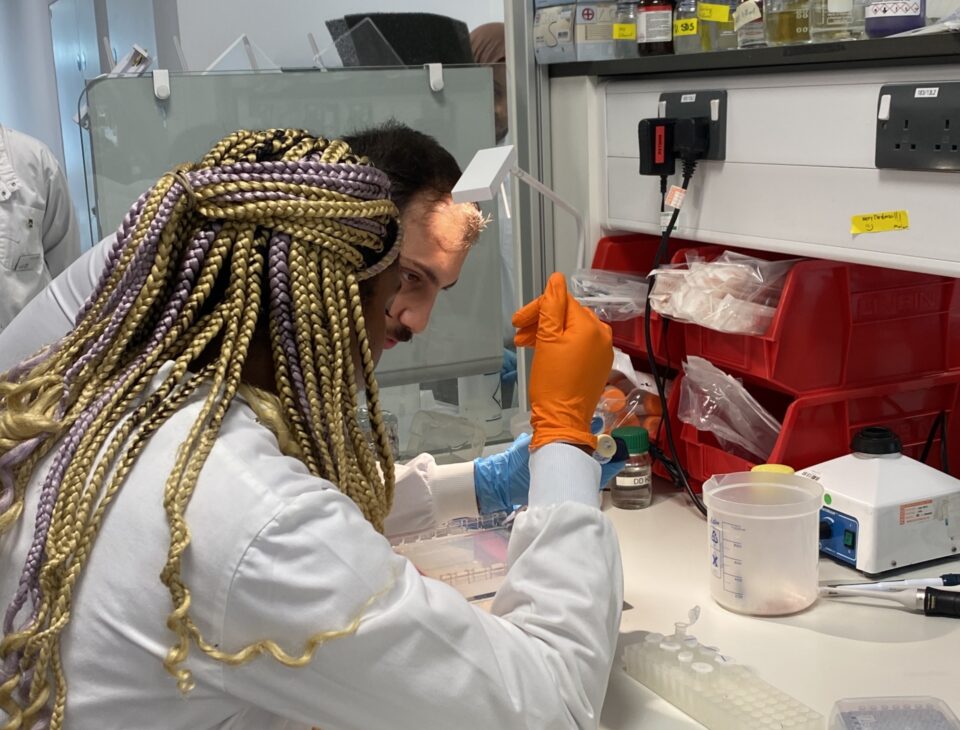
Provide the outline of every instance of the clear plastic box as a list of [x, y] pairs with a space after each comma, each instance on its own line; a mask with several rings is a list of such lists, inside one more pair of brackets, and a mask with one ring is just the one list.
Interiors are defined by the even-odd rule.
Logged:
[[960, 722], [948, 706], [937, 698], [921, 696], [915, 697], [855, 698], [843, 699], [836, 702], [831, 713], [829, 730], [960, 730]]
[[510, 534], [510, 526], [507, 513], [499, 513], [474, 520], [455, 520], [441, 525], [432, 531], [392, 537], [391, 542], [395, 551], [408, 558], [423, 575], [442, 581], [453, 587], [469, 601], [487, 609], [507, 572], [507, 551]]

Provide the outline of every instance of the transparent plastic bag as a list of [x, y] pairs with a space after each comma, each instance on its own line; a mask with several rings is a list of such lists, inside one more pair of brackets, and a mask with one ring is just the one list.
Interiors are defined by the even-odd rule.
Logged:
[[648, 287], [646, 279], [640, 276], [590, 269], [581, 269], [570, 277], [573, 295], [583, 306], [594, 311], [601, 320], [609, 322], [631, 319], [644, 314]]
[[730, 252], [725, 252], [716, 259], [708, 262], [698, 258], [689, 260], [686, 265], [662, 267], [654, 272], [657, 278], [650, 298], [652, 308], [662, 316], [724, 332], [755, 335], [762, 335], [767, 331], [775, 314], [787, 273], [798, 260], [768, 261]]
[[595, 431], [609, 434], [615, 429], [624, 426], [642, 426], [647, 430], [652, 440], [657, 438], [660, 427], [663, 410], [652, 379], [648, 374], [635, 371], [628, 356], [615, 348], [614, 366], [607, 380], [607, 384], [594, 415], [601, 420]]
[[761, 462], [766, 461], [773, 450], [781, 429], [781, 424], [753, 398], [740, 381], [725, 373], [703, 358], [689, 356], [684, 364], [684, 377], [682, 382], [678, 417], [683, 422], [714, 435], [721, 447], [744, 458]]

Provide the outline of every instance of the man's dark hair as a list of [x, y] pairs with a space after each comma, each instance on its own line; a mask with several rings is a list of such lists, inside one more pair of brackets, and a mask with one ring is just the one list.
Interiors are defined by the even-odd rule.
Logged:
[[424, 193], [437, 201], [450, 194], [461, 175], [461, 169], [452, 155], [432, 137], [393, 120], [381, 125], [352, 133], [343, 137], [355, 153], [368, 157], [371, 164], [386, 173], [392, 184], [391, 196], [401, 213], [416, 194]]

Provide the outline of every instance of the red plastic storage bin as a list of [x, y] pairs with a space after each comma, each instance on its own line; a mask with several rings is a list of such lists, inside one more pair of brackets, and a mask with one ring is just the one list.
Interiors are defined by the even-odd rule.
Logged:
[[[782, 430], [768, 462], [785, 464], [799, 470], [849, 453], [849, 445], [855, 433], [868, 426], [887, 426], [901, 438], [904, 455], [918, 459], [934, 422], [942, 410], [947, 414], [950, 468], [955, 477], [960, 473], [960, 371], [887, 384], [807, 394], [793, 399], [784, 411], [774, 404], [782, 395], [751, 388], [751, 393], [778, 418], [782, 418]], [[698, 485], [715, 474], [749, 470], [755, 463], [731, 454], [719, 446], [712, 435], [684, 423], [681, 430], [679, 449], [683, 463], [693, 482]], [[928, 463], [939, 469], [939, 432], [934, 439]], [[680, 401], [671, 398], [671, 407], [677, 407]]]
[[[803, 260], [787, 274], [778, 308], [768, 332], [764, 336], [732, 335], [685, 323], [685, 354], [702, 356], [718, 367], [753, 382], [796, 395], [819, 390], [857, 387], [947, 371], [960, 367], [960, 286], [952, 278], [823, 260]], [[698, 249], [708, 257], [718, 255], [722, 248]]]
[[[600, 238], [593, 260], [593, 268], [623, 273], [645, 276], [651, 271], [661, 237], [647, 234], [631, 234]], [[672, 322], [666, 327], [661, 317], [654, 312], [651, 317], [651, 337], [655, 355], [659, 363], [677, 367], [684, 357], [684, 342], [683, 327], [682, 323]], [[644, 332], [644, 318], [640, 316], [632, 319], [610, 323], [615, 346], [630, 354], [646, 359], [647, 353]], [[678, 252], [690, 246], [691, 242], [681, 239], [671, 239], [668, 245], [668, 261]]]

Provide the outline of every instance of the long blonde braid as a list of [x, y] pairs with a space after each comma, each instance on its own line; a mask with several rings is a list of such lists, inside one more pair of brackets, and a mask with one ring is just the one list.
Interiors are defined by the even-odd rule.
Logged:
[[[276, 431], [281, 444], [318, 476], [331, 480], [354, 501], [377, 529], [381, 529], [393, 499], [394, 464], [381, 414], [373, 360], [364, 321], [359, 285], [387, 267], [396, 257], [396, 208], [388, 197], [389, 181], [340, 141], [329, 142], [301, 130], [239, 131], [222, 139], [198, 164], [176, 168], [144, 194], [126, 217], [95, 294], [81, 312], [74, 330], [47, 352], [0, 377], [0, 534], [21, 519], [25, 495], [40, 459], [53, 451], [52, 463], [41, 486], [34, 538], [17, 592], [5, 616], [0, 651], [0, 709], [9, 716], [1, 730], [63, 726], [68, 688], [60, 656], [60, 637], [70, 621], [73, 596], [107, 510], [148, 440], [203, 385], [208, 388], [200, 413], [180, 448], [164, 488], [163, 503], [171, 533], [168, 557], [160, 576], [173, 601], [166, 625], [177, 637], [163, 664], [185, 692], [193, 686], [191, 672], [184, 667], [191, 645], [218, 661], [238, 665], [264, 653], [289, 666], [304, 666], [322, 642], [356, 631], [360, 616], [344, 628], [307, 637], [300, 655], [287, 654], [272, 640], [259, 641], [229, 653], [207, 642], [190, 616], [191, 593], [182, 576], [182, 558], [191, 540], [184, 514], [229, 408], [240, 389], [263, 421]], [[257, 328], [268, 328], [275, 371], [276, 396], [242, 383], [242, 373]], [[371, 449], [357, 422], [358, 387], [351, 362], [357, 346], [377, 447]]]

